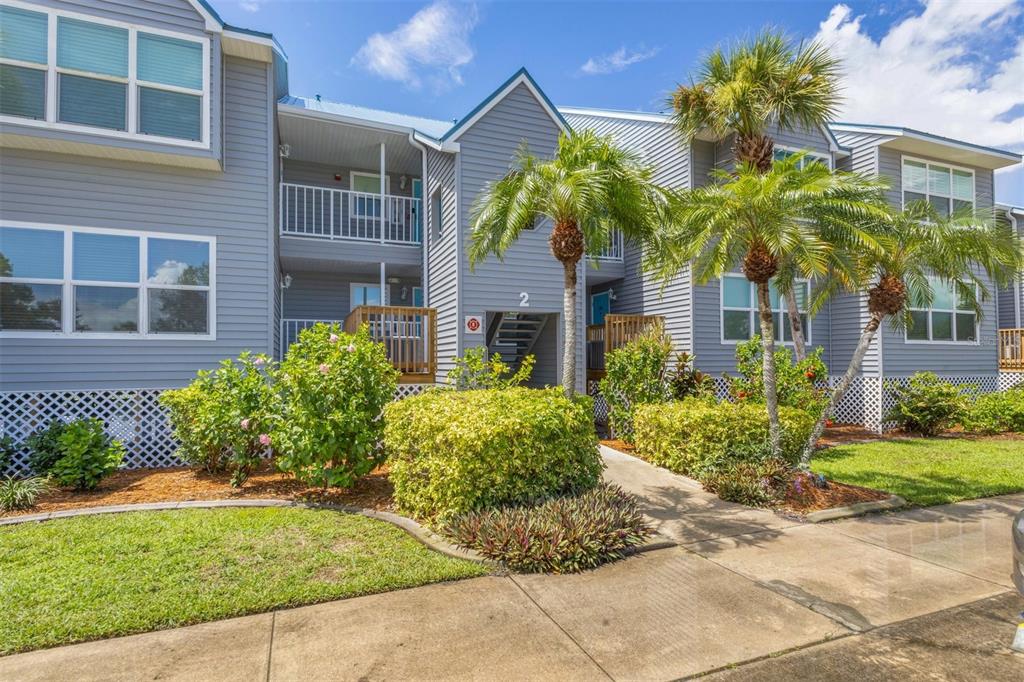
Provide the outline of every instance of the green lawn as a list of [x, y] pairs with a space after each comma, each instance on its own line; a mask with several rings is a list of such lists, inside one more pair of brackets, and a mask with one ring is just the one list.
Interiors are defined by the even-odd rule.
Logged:
[[882, 441], [831, 448], [818, 452], [811, 468], [834, 480], [895, 493], [914, 505], [927, 506], [983, 497], [1024, 491], [1024, 440], [996, 439], [919, 438], [915, 439]]
[[389, 523], [328, 510], [255, 508], [137, 512], [65, 519], [0, 528], [0, 654], [183, 625], [285, 607], [385, 591], [486, 574], [487, 569], [478, 564], [451, 558], [432, 551]]

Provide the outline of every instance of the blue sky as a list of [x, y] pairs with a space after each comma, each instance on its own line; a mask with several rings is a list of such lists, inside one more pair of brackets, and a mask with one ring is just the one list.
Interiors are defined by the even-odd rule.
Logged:
[[[687, 79], [703, 53], [716, 45], [775, 24], [798, 38], [825, 40], [846, 61], [848, 97], [840, 116], [842, 120], [903, 125], [983, 144], [1024, 152], [1024, 0], [899, 0], [892, 2], [820, 2], [811, 0], [780, 2], [452, 2], [344, 2], [340, 0], [213, 0], [218, 11], [228, 23], [273, 32], [289, 54], [290, 91], [299, 95], [321, 94], [324, 98], [442, 119], [460, 118], [519, 67], [525, 65], [556, 104], [650, 111], [660, 111], [674, 84]], [[1000, 172], [996, 199], [1024, 206], [1024, 169]]]

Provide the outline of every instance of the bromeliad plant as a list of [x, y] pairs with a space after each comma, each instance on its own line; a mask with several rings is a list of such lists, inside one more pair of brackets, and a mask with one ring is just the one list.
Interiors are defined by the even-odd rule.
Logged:
[[614, 485], [603, 483], [592, 490], [518, 506], [471, 512], [456, 517], [444, 526], [443, 532], [461, 546], [475, 550], [487, 558], [500, 562], [512, 570], [523, 572], [569, 573], [582, 571], [621, 558], [653, 533], [639, 509], [635, 498]]
[[577, 284], [578, 264], [585, 255], [597, 255], [610, 244], [614, 230], [620, 230], [627, 242], [640, 243], [656, 229], [663, 201], [661, 189], [654, 184], [652, 167], [641, 162], [638, 156], [615, 145], [611, 139], [587, 131], [580, 133], [562, 133], [552, 160], [542, 160], [532, 155], [524, 145], [520, 150], [513, 169], [503, 178], [486, 186], [474, 204], [469, 262], [471, 269], [492, 255], [501, 259], [524, 231], [532, 229], [545, 217], [554, 223], [548, 242], [552, 253], [563, 267], [564, 289], [563, 319], [564, 328], [562, 385], [568, 396], [575, 391], [577, 339]]
[[301, 332], [297, 341], [290, 346], [277, 374], [277, 385], [280, 401], [278, 418], [273, 423], [266, 443], [276, 450], [278, 467], [310, 485], [351, 487], [358, 478], [368, 473], [384, 461], [380, 444], [383, 432], [382, 411], [393, 400], [399, 373], [389, 361], [384, 344], [373, 342], [365, 325], [355, 334], [343, 333], [338, 326], [319, 323]]

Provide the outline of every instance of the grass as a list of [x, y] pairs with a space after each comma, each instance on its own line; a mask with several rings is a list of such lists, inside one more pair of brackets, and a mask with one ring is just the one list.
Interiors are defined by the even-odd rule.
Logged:
[[830, 448], [816, 454], [812, 468], [829, 478], [842, 482], [891, 492], [918, 506], [927, 506], [1024, 491], [1024, 440], [993, 438], [916, 438], [917, 439], [881, 441]]
[[180, 626], [234, 616], [481, 575], [488, 571], [481, 565], [444, 556], [425, 547], [398, 528], [381, 521], [328, 510], [257, 508], [134, 512], [65, 519], [0, 528], [0, 655], [81, 641]]

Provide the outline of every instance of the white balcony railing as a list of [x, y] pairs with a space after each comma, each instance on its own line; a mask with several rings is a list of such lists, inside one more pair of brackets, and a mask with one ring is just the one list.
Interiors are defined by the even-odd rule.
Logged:
[[342, 324], [343, 320], [315, 319], [305, 319], [283, 318], [280, 321], [280, 355], [282, 359], [286, 353], [289, 346], [297, 341], [300, 332], [321, 322], [328, 324]]
[[421, 240], [421, 202], [418, 198], [350, 191], [290, 183], [281, 183], [280, 190], [281, 234], [317, 238], [367, 241], [396, 244], [419, 244]]
[[624, 256], [624, 243], [623, 234], [618, 230], [613, 230], [610, 235], [610, 243], [595, 257], [597, 260], [610, 261], [622, 261]]

